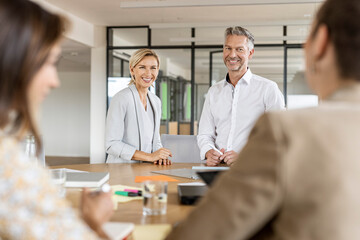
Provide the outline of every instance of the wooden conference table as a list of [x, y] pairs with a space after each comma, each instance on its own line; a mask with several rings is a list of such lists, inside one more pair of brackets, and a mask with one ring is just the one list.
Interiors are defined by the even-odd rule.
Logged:
[[[181, 182], [194, 182], [195, 180], [184, 178], [170, 176], [180, 181], [178, 182], [168, 182], [168, 193], [167, 214], [158, 216], [142, 216], [142, 206], [143, 204], [141, 200], [135, 200], [124, 203], [119, 203], [117, 209], [111, 219], [111, 221], [130, 222], [137, 224], [158, 224], [163, 223], [174, 224], [186, 218], [186, 217], [194, 207], [186, 205], [181, 205], [178, 201], [177, 184]], [[159, 175], [151, 172], [161, 170], [183, 168], [190, 168], [193, 166], [200, 166], [200, 164], [182, 163], [174, 163], [169, 166], [162, 166], [145, 163], [123, 163], [119, 164], [91, 164], [69, 165], [57, 166], [52, 168], [67, 168], [92, 172], [110, 172], [110, 177], [109, 184], [112, 185], [119, 185], [118, 184], [136, 187], [141, 187], [141, 183], [135, 183], [135, 177], [140, 176]], [[80, 193], [78, 190], [67, 188], [67, 198], [73, 204], [74, 208], [79, 206]]]

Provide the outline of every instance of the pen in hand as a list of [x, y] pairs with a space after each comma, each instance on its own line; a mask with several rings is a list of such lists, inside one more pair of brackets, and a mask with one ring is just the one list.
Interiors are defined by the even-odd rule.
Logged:
[[223, 153], [219, 150], [216, 148], [214, 148], [216, 147], [210, 144], [209, 145], [210, 147], [221, 155], [223, 155]]

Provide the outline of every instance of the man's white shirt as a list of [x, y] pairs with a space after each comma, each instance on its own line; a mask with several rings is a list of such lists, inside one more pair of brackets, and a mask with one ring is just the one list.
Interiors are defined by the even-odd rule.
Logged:
[[238, 82], [235, 87], [231, 83], [227, 81], [228, 76], [211, 87], [207, 94], [199, 124], [199, 132], [197, 137], [198, 143], [200, 149], [201, 159], [205, 159], [205, 154], [213, 146], [219, 149], [223, 148], [227, 151], [232, 150], [239, 153], [246, 143], [250, 132], [255, 123], [260, 115], [269, 110], [281, 110], [285, 109], [284, 98], [276, 83], [272, 81], [254, 74], [253, 75], [249, 68], [242, 78]]

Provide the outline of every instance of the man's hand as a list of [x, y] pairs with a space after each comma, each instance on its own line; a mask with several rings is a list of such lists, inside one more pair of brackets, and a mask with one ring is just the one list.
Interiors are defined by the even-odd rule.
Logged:
[[219, 157], [220, 161], [222, 160], [228, 165], [229, 165], [233, 164], [236, 160], [238, 156], [238, 153], [232, 150], [230, 151], [225, 152], [222, 156]]
[[210, 149], [210, 150], [206, 152], [205, 156], [206, 160], [206, 165], [209, 166], [215, 166], [219, 164], [221, 160], [220, 159], [221, 154], [214, 150], [215, 149]]

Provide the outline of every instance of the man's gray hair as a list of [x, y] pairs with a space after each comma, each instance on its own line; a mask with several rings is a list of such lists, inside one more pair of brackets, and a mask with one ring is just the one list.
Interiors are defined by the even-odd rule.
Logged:
[[254, 47], [254, 37], [249, 30], [248, 30], [244, 28], [239, 26], [234, 26], [236, 27], [228, 27], [225, 31], [225, 40], [226, 42], [226, 38], [230, 35], [244, 36], [247, 37], [247, 41], [249, 50], [251, 51]]

